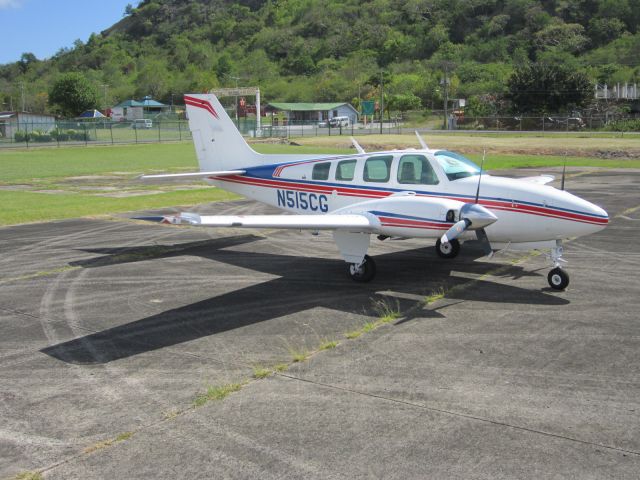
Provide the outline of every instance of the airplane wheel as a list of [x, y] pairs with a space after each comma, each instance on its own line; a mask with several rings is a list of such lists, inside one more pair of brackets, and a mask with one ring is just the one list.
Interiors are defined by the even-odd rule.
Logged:
[[439, 238], [436, 243], [436, 251], [438, 255], [442, 258], [449, 259], [455, 258], [459, 254], [460, 248], [460, 242], [456, 239], [451, 240], [449, 243], [442, 243]]
[[569, 282], [569, 276], [567, 272], [560, 268], [556, 267], [549, 272], [548, 277], [548, 282], [551, 288], [558, 290], [564, 290], [568, 286]]
[[359, 266], [355, 264], [349, 264], [348, 271], [350, 276], [354, 281], [361, 282], [368, 282], [372, 280], [376, 273], [376, 268], [375, 263], [371, 257], [367, 255], [365, 255], [363, 264]]

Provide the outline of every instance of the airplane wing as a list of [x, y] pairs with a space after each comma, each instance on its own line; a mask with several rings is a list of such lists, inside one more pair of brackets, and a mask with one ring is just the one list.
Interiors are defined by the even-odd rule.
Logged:
[[184, 179], [199, 178], [218, 177], [222, 177], [234, 175], [243, 175], [245, 172], [245, 170], [230, 170], [228, 171], [220, 171], [198, 172], [189, 173], [169, 174], [142, 175], [138, 177], [140, 180], [171, 179]]
[[364, 232], [375, 229], [380, 224], [373, 215], [347, 214], [306, 215], [200, 215], [193, 213], [183, 213], [175, 215], [148, 217], [136, 217], [137, 220], [153, 221], [165, 224], [180, 224], [210, 227], [225, 227], [264, 228], [322, 230], [346, 230]]
[[526, 177], [517, 179], [525, 182], [537, 184], [542, 185], [549, 183], [555, 179], [555, 177], [551, 175], [538, 175], [540, 176]]

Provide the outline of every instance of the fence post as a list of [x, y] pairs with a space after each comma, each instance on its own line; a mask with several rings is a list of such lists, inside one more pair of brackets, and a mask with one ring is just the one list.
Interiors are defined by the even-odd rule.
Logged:
[[134, 130], [135, 136], [135, 142], [137, 145], [138, 141], [137, 128], [135, 123], [134, 121], [131, 125], [131, 126]]
[[161, 143], [161, 121], [159, 121], [157, 122], [158, 126], [158, 143]]
[[545, 118], [543, 115], [542, 120], [542, 130], [544, 133], [545, 129]]
[[182, 141], [182, 134], [181, 127], [181, 123], [182, 122], [178, 121], [179, 138], [180, 141]]
[[113, 133], [113, 127], [112, 123], [109, 123], [110, 134], [111, 142], [112, 146], [114, 144]]

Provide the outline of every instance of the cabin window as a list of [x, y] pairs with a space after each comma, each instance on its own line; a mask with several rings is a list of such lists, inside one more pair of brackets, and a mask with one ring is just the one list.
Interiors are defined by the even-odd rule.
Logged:
[[355, 169], [357, 161], [355, 160], [346, 160], [340, 161], [337, 165], [336, 174], [335, 176], [336, 180], [347, 181], [351, 181], [354, 179]]
[[393, 158], [393, 156], [381, 156], [371, 157], [366, 160], [364, 167], [364, 181], [371, 182], [387, 182], [390, 177], [390, 169]]
[[429, 161], [422, 155], [411, 154], [402, 156], [399, 162], [397, 176], [399, 184], [411, 184], [434, 185], [439, 183], [438, 179]]
[[331, 163], [327, 162], [325, 163], [318, 163], [313, 166], [312, 177], [313, 180], [326, 180], [329, 178], [329, 174]]

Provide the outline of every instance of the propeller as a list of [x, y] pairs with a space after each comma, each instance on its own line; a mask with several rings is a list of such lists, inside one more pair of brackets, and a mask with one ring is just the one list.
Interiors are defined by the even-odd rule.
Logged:
[[[441, 238], [441, 243], [449, 243], [467, 230], [481, 230], [497, 221], [497, 217], [486, 208], [478, 204], [465, 203], [460, 210], [459, 221], [454, 224]], [[486, 233], [483, 237], [486, 238]]]
[[441, 243], [448, 243], [455, 239], [467, 230], [475, 230], [477, 238], [482, 244], [485, 253], [490, 254], [492, 250], [484, 228], [492, 224], [497, 221], [497, 217], [486, 208], [479, 204], [479, 197], [482, 174], [486, 152], [486, 149], [483, 154], [478, 183], [474, 203], [466, 203], [461, 207], [459, 215], [460, 220], [453, 225], [441, 238]]

